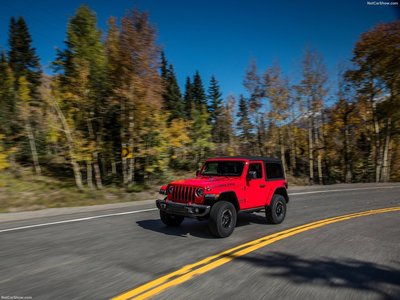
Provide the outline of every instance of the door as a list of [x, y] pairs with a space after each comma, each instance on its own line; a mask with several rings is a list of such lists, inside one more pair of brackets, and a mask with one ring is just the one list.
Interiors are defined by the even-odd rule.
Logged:
[[[249, 164], [246, 179], [246, 201], [248, 208], [260, 207], [266, 205], [267, 195], [267, 190], [266, 185], [265, 174], [262, 162], [253, 162]], [[249, 171], [255, 173], [255, 178], [249, 178]]]

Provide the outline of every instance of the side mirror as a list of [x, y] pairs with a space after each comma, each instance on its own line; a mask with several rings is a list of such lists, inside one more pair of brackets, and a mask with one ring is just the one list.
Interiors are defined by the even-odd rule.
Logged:
[[196, 170], [196, 177], [199, 175], [200, 171], [201, 170]]
[[257, 177], [257, 172], [255, 171], [249, 171], [247, 175], [247, 179], [249, 180], [256, 179]]

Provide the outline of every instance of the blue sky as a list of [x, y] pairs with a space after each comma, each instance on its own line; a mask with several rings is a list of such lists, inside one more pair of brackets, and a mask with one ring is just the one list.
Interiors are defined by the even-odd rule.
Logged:
[[49, 73], [49, 64], [55, 58], [55, 47], [63, 48], [67, 23], [81, 3], [85, 3], [97, 13], [99, 27], [106, 29], [106, 20], [111, 16], [122, 17], [126, 10], [135, 6], [142, 10], [149, 12], [151, 20], [158, 32], [158, 42], [163, 47], [169, 62], [173, 64], [177, 73], [179, 82], [183, 87], [185, 78], [198, 70], [207, 85], [212, 73], [219, 80], [224, 97], [231, 93], [237, 95], [244, 92], [242, 83], [246, 68], [253, 58], [256, 62], [261, 72], [278, 61], [286, 74], [295, 81], [300, 73], [302, 53], [305, 47], [310, 47], [322, 54], [332, 79], [336, 79], [339, 65], [348, 65], [351, 58], [353, 48], [361, 33], [373, 28], [378, 23], [392, 21], [399, 17], [399, 6], [372, 6], [361, 0], [300, 1], [288, 0], [283, 1], [255, 0], [142, 0], [135, 1], [121, 0], [95, 0], [91, 1], [61, 0], [2, 0], [0, 14], [0, 48], [7, 49], [8, 25], [11, 16], [23, 16], [27, 22], [38, 54], [41, 59], [45, 72]]

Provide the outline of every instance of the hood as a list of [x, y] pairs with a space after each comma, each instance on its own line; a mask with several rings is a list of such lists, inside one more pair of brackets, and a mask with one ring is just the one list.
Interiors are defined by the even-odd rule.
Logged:
[[177, 180], [170, 183], [170, 185], [183, 185], [208, 188], [213, 189], [211, 188], [216, 188], [228, 185], [233, 185], [238, 181], [240, 177], [215, 176], [200, 176], [198, 177], [180, 180]]

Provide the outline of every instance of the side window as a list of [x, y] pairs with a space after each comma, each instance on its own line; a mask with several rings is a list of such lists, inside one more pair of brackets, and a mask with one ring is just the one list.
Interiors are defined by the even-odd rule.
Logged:
[[202, 173], [205, 175], [208, 174], [215, 174], [219, 173], [217, 171], [218, 163], [215, 163], [211, 162], [206, 164], [204, 169]]
[[249, 165], [248, 173], [250, 171], [255, 171], [257, 175], [256, 179], [261, 179], [262, 177], [262, 164], [260, 163], [253, 163]]
[[284, 179], [284, 176], [281, 164], [277, 163], [266, 163], [266, 167], [267, 179]]

